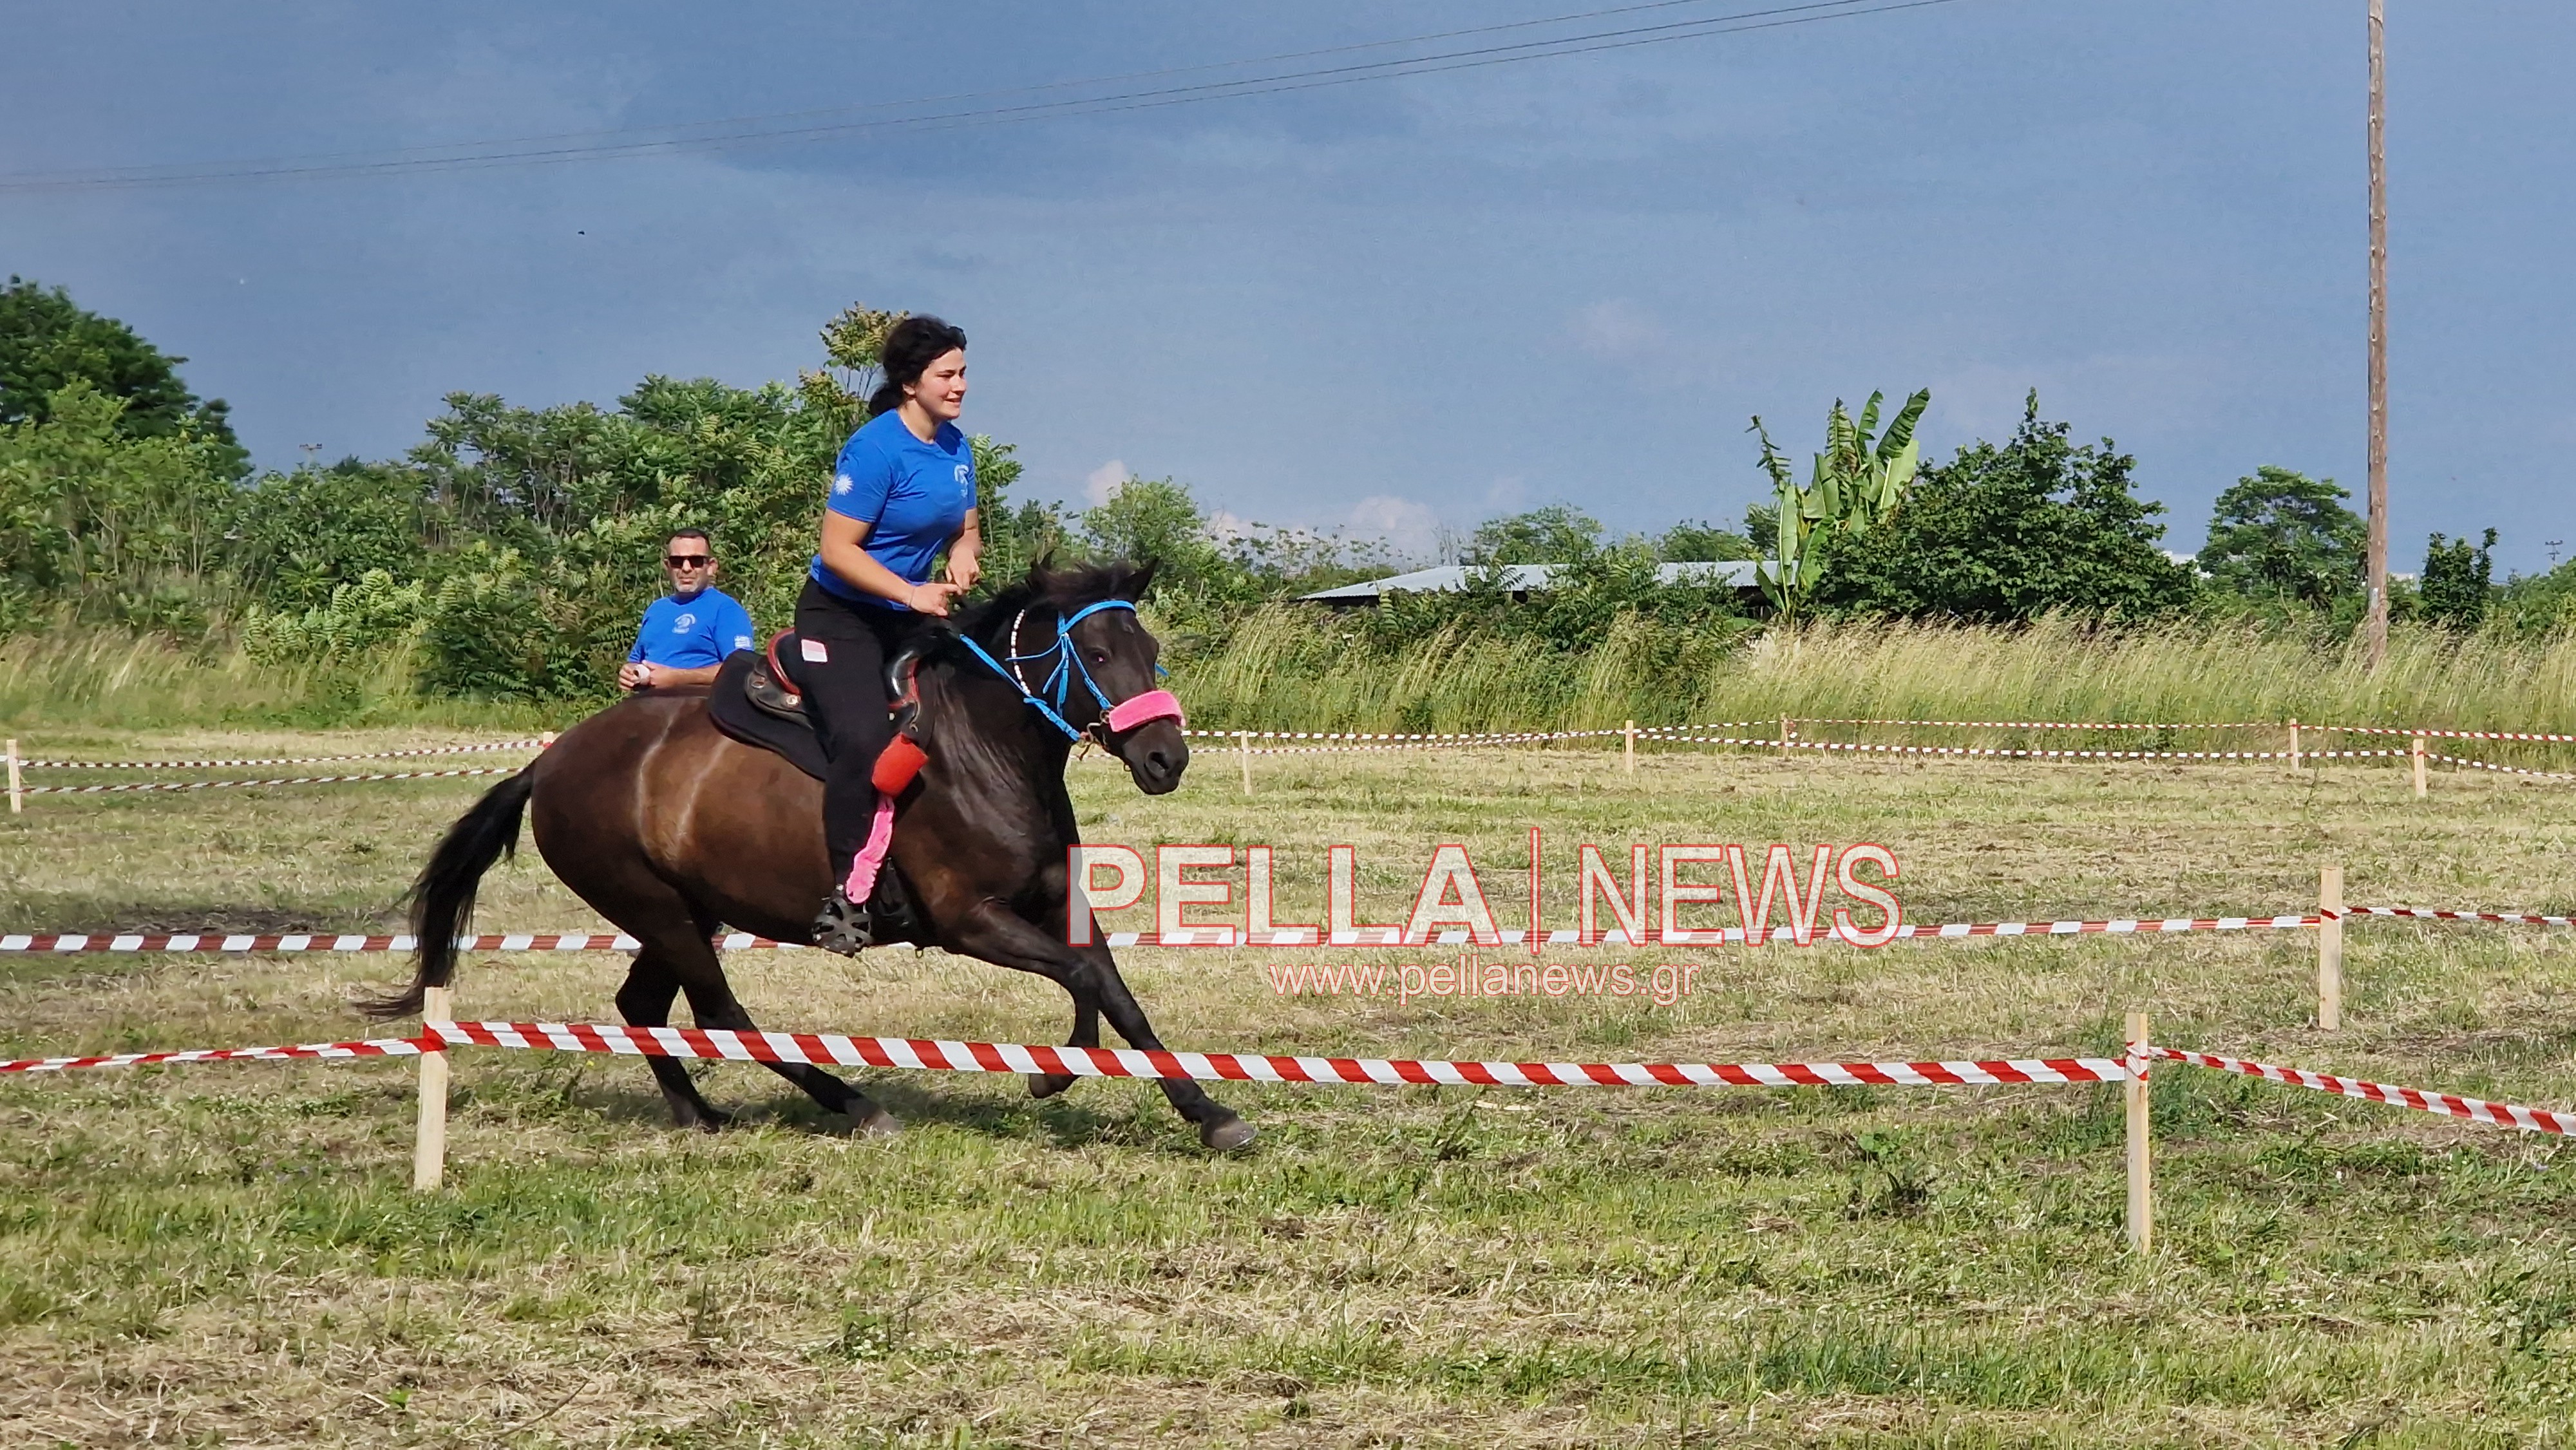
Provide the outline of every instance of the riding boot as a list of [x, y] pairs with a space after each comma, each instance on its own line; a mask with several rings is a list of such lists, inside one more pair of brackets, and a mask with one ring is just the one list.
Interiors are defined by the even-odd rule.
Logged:
[[813, 923], [814, 945], [823, 950], [854, 957], [874, 943], [866, 908], [852, 903], [841, 888], [836, 887], [823, 905]]

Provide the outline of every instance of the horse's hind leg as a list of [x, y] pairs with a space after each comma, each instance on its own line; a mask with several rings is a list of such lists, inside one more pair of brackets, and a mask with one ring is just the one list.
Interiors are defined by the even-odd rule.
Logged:
[[[661, 1027], [669, 1025], [670, 1008], [679, 990], [679, 979], [653, 947], [647, 947], [635, 957], [628, 978], [616, 995], [616, 1005], [625, 1023], [637, 1027]], [[678, 1126], [713, 1131], [729, 1122], [731, 1116], [712, 1106], [698, 1091], [683, 1060], [659, 1056], [646, 1058]]]
[[[718, 1028], [750, 1033], [760, 1030], [733, 992], [721, 969], [721, 962], [708, 938], [711, 932], [700, 932], [682, 953], [693, 968], [678, 975], [678, 987], [687, 993], [695, 1023], [700, 1028]], [[901, 1124], [891, 1113], [845, 1081], [819, 1067], [807, 1064], [771, 1062], [763, 1064], [803, 1090], [827, 1111], [846, 1114], [856, 1131], [865, 1136], [891, 1136], [901, 1131]]]

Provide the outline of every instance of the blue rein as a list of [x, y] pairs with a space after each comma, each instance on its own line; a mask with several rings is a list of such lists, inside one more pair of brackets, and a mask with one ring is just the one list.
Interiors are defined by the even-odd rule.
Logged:
[[[1023, 701], [1072, 741], [1080, 741], [1086, 733], [1068, 723], [1063, 714], [1073, 680], [1078, 678], [1097, 702], [1105, 718], [1114, 704], [1092, 676], [1070, 638], [1070, 630], [1084, 619], [1103, 610], [1120, 609], [1134, 612], [1137, 605], [1124, 599], [1109, 599], [1093, 603], [1059, 621], [1053, 646], [1033, 654], [1008, 656], [1009, 665], [996, 658], [971, 636], [960, 635], [968, 650], [1021, 692]], [[1037, 692], [1031, 692], [1014, 666], [1046, 660], [1052, 656], [1056, 662]], [[1016, 649], [1017, 625], [1005, 647]]]

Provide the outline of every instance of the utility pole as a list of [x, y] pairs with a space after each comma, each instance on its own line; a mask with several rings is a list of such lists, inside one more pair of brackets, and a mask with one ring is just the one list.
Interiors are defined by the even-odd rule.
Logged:
[[2367, 447], [2367, 560], [2368, 612], [2365, 623], [2365, 663], [2374, 673], [2385, 657], [2388, 627], [2387, 409], [2386, 330], [2386, 180], [2384, 146], [2384, 0], [2368, 0], [2369, 93], [2367, 122], [2370, 207], [2369, 236], [2368, 440]]

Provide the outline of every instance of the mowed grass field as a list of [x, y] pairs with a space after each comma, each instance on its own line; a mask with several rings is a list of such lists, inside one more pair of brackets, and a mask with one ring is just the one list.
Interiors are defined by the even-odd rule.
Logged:
[[[865, 1074], [909, 1131], [865, 1141], [756, 1066], [705, 1066], [707, 1092], [744, 1119], [720, 1136], [675, 1133], [641, 1064], [588, 1056], [459, 1052], [448, 1189], [408, 1192], [413, 1080], [408, 1062], [216, 1064], [0, 1079], [0, 1444], [661, 1445], [2539, 1445], [2576, 1443], [2576, 1158], [2553, 1141], [2177, 1068], [2158, 1076], [2160, 1241], [2144, 1260], [2124, 1254], [2117, 1089], [1872, 1090], [1220, 1088], [1263, 1134], [1249, 1153], [1211, 1157], [1148, 1084], [1090, 1083], [1038, 1104], [1009, 1077]], [[1398, 916], [1438, 842], [1469, 844], [1508, 924], [1518, 919], [1528, 826], [1547, 833], [1551, 925], [1569, 925], [1575, 844], [1880, 841], [1903, 862], [1898, 890], [1913, 921], [2288, 912], [2312, 905], [2320, 863], [2344, 864], [2352, 901], [2565, 911], [2576, 896], [2562, 788], [2445, 772], [2418, 802], [2398, 769], [1923, 763], [1652, 752], [1630, 778], [1610, 751], [1262, 757], [1247, 801], [1230, 754], [1205, 754], [1177, 795], [1147, 800], [1098, 759], [1076, 766], [1076, 794], [1093, 840], [1273, 844], [1285, 918], [1316, 918], [1329, 843], [1359, 847], [1367, 916]], [[2313, 1029], [2313, 935], [2275, 932], [1608, 954], [1702, 964], [1690, 998], [1280, 999], [1262, 969], [1293, 951], [1130, 950], [1122, 965], [1169, 1043], [1186, 1048], [1477, 1058], [1756, 1061], [2115, 1054], [2122, 1010], [2149, 1009], [2162, 1041], [2545, 1106], [2576, 1106], [2576, 939], [2561, 930], [2363, 922], [2349, 929], [2346, 1031]], [[0, 828], [0, 929], [381, 927], [431, 841], [488, 781], [427, 782], [36, 800]], [[407, 963], [320, 954], [265, 958], [0, 956], [0, 1057], [369, 1036], [346, 999]], [[941, 954], [737, 952], [728, 968], [767, 1027], [1012, 1041], [1060, 1041], [1067, 1005], [1046, 983]], [[620, 957], [476, 956], [458, 978], [459, 1016], [608, 1021]], [[297, 755], [433, 743], [425, 734], [90, 736], [55, 753]], [[483, 930], [600, 927], [527, 853], [489, 878]], [[1329, 959], [1454, 960], [1427, 948]]]

